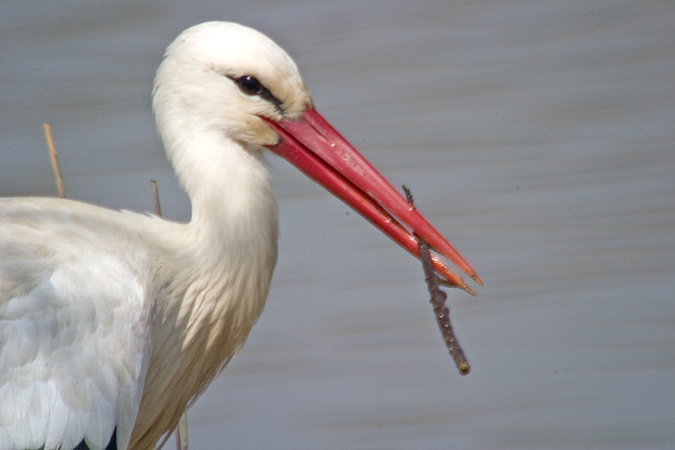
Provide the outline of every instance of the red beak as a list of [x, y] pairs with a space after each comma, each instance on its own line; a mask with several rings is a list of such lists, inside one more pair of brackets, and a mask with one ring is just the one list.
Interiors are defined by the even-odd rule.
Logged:
[[[482, 281], [473, 269], [442, 235], [348, 142], [314, 109], [309, 109], [296, 121], [284, 119], [277, 122], [267, 119], [263, 119], [280, 135], [280, 142], [268, 148], [297, 167], [310, 178], [323, 186], [358, 212], [384, 233], [416, 257], [420, 257], [415, 234], [438, 253], [451, 261], [478, 284], [482, 286]], [[475, 291], [468, 287], [462, 278], [454, 273], [439, 258], [431, 257], [434, 269], [446, 284], [460, 288], [475, 296]], [[401, 223], [405, 224], [411, 231], [405, 228]]]

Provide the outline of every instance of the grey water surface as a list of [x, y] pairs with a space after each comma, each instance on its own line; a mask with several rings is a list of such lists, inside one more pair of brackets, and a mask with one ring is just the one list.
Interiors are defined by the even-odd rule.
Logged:
[[233, 20], [258, 28], [280, 43], [296, 59], [314, 96], [317, 108], [395, 184], [410, 186], [418, 206], [472, 263], [486, 283], [476, 298], [451, 290], [449, 302], [455, 328], [474, 369], [470, 375], [460, 378], [447, 354], [434, 321], [419, 263], [284, 161], [270, 156], [281, 213], [280, 257], [267, 307], [242, 351], [189, 411], [190, 448], [275, 449], [565, 448], [675, 448], [675, 1], [656, 1], [292, 1], [109, 2], [64, 0], [59, 2], [3, 1], [0, 5], [0, 195], [54, 195], [55, 189], [41, 130], [43, 120], [53, 125], [68, 197], [119, 209], [152, 210], [149, 179], [158, 179], [164, 215], [175, 220], [189, 219], [189, 202], [177, 186], [155, 132], [150, 103], [152, 77], [166, 45], [185, 27], [207, 20]]

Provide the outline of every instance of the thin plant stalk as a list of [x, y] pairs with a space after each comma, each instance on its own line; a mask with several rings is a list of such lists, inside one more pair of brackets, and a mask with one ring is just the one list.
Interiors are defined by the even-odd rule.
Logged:
[[45, 122], [43, 125], [43, 129], [53, 171], [55, 179], [58, 194], [59, 198], [66, 198], [63, 181], [61, 174], [59, 165], [58, 160], [58, 156], [56, 150], [52, 133], [51, 125]]

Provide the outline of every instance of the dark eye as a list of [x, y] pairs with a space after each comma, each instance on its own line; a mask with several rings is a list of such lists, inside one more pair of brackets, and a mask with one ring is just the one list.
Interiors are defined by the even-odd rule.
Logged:
[[238, 86], [244, 94], [252, 96], [258, 96], [272, 103], [279, 112], [283, 114], [284, 110], [282, 106], [282, 102], [278, 99], [261, 83], [253, 76], [249, 75], [243, 75], [238, 78], [230, 77]]
[[261, 95], [266, 89], [262, 85], [255, 77], [248, 75], [244, 75], [237, 79], [236, 81], [238, 85], [242, 92], [248, 95]]

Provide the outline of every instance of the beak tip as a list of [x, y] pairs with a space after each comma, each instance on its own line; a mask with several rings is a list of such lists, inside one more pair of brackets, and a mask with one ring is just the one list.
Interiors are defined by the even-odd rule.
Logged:
[[471, 277], [479, 286], [483, 287], [484, 285], [482, 280], [478, 275], [474, 273]]
[[443, 276], [445, 275], [439, 275], [439, 280], [441, 285], [448, 287], [460, 289], [466, 292], [474, 297], [477, 297], [477, 293], [473, 289], [467, 285], [461, 277], [459, 277], [459, 281], [450, 281]]
[[465, 286], [460, 286], [459, 288], [465, 291], [474, 297], [477, 297], [477, 295], [475, 291], [468, 286], [464, 285]]

